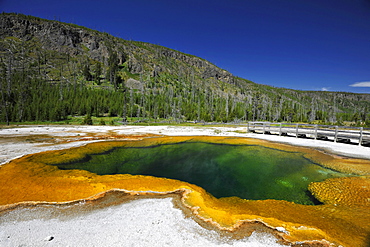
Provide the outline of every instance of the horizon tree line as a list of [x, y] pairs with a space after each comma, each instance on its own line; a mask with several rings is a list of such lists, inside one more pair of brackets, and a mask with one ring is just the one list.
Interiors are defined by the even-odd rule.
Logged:
[[106, 116], [120, 116], [124, 123], [129, 118], [163, 120], [178, 122], [187, 121], [221, 122], [244, 121], [312, 122], [316, 121], [338, 123], [345, 121], [362, 122], [368, 124], [369, 120], [368, 105], [354, 105], [354, 112], [344, 112], [344, 106], [355, 103], [335, 95], [329, 107], [318, 103], [318, 96], [308, 97], [299, 101], [299, 94], [295, 101], [283, 94], [267, 92], [261, 89], [251, 90], [240, 89], [238, 94], [212, 88], [217, 82], [212, 84], [205, 84], [200, 77], [191, 72], [180, 70], [178, 75], [166, 73], [158, 73], [151, 75], [144, 70], [137, 78], [142, 87], [138, 89], [127, 86], [124, 76], [127, 70], [126, 64], [119, 64], [119, 60], [114, 50], [110, 50], [106, 64], [98, 61], [92, 60], [85, 56], [75, 57], [53, 51], [43, 50], [37, 42], [26, 42], [11, 38], [1, 40], [2, 49], [0, 60], [0, 87], [1, 93], [0, 122], [8, 124], [12, 122], [37, 121], [56, 121], [67, 120], [69, 116], [82, 115], [87, 115], [99, 117]]

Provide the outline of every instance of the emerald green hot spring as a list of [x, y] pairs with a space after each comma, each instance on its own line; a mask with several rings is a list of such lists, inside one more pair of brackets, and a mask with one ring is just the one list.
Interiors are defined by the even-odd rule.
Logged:
[[328, 178], [348, 176], [348, 175], [325, 168], [304, 157], [302, 153], [285, 151], [256, 145], [236, 145], [205, 143], [183, 143], [159, 145], [148, 147], [124, 147], [116, 148], [104, 153], [86, 156], [82, 161], [72, 163], [56, 164], [59, 169], [79, 169], [86, 170], [99, 175], [118, 174], [147, 175], [180, 180], [200, 186], [217, 198], [235, 196], [245, 199], [260, 200], [271, 199], [284, 200], [306, 205], [314, 205], [319, 204], [307, 189], [310, 182], [322, 181]]

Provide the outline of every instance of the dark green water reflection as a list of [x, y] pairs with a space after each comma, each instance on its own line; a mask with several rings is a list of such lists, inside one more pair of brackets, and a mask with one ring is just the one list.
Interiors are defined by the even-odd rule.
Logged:
[[59, 169], [83, 169], [100, 175], [113, 174], [120, 174], [147, 175], [177, 179], [201, 186], [216, 197], [223, 197], [236, 196], [246, 199], [278, 199], [290, 201], [302, 204], [315, 204], [315, 200], [310, 195], [307, 189], [309, 182], [320, 181], [334, 177], [340, 177], [345, 175], [319, 166], [304, 158], [302, 154], [283, 151], [260, 146], [244, 145], [223, 145], [207, 143], [181, 143], [142, 148], [117, 148], [107, 153], [88, 156], [83, 162], [68, 164], [58, 164]]

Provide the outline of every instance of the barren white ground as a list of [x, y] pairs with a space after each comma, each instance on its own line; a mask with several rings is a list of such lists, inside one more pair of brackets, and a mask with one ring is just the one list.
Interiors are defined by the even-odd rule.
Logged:
[[[174, 208], [171, 197], [162, 199], [143, 199], [122, 204], [117, 206], [96, 210], [86, 215], [67, 217], [56, 209], [45, 218], [45, 211], [36, 208], [15, 210], [0, 217], [0, 246], [280, 246], [274, 237], [266, 234], [253, 234], [248, 238], [236, 241], [220, 238], [216, 232], [204, 229], [191, 219], [185, 217], [181, 210]], [[4, 164], [10, 160], [27, 154], [50, 150], [69, 148], [75, 146], [79, 146], [97, 140], [89, 139], [90, 133], [103, 134], [113, 131], [117, 134], [140, 134], [149, 133], [170, 136], [194, 136], [198, 135], [211, 136], [233, 136], [263, 139], [283, 143], [318, 148], [332, 153], [359, 158], [370, 159], [370, 148], [345, 144], [295, 138], [237, 132], [246, 130], [245, 128], [229, 127], [184, 127], [162, 126], [22, 126], [10, 128], [0, 128], [0, 164]], [[67, 138], [73, 142], [58, 144], [58, 139]], [[86, 141], [72, 141], [87, 136]], [[36, 142], [32, 137], [41, 136]], [[26, 136], [31, 138], [16, 138]]]
[[173, 207], [172, 198], [162, 199], [142, 199], [107, 208], [94, 211], [87, 215], [75, 216], [71, 218], [60, 215], [56, 212], [54, 218], [45, 219], [45, 212], [34, 208], [14, 211], [6, 215], [4, 219], [0, 219], [0, 246], [8, 247], [19, 246], [140, 246], [254, 246], [282, 246], [275, 243], [274, 237], [264, 234], [253, 234], [248, 238], [238, 241], [219, 237], [217, 232], [204, 229], [190, 218], [185, 218], [182, 211]]

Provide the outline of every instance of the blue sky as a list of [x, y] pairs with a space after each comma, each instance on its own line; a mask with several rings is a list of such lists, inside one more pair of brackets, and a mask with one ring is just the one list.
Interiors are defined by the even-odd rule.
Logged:
[[72, 23], [103, 31], [125, 39], [150, 42], [204, 58], [235, 75], [258, 83], [281, 87], [303, 90], [320, 90], [370, 93], [370, 0], [214, 0], [210, 1], [194, 0], [113, 0], [98, 1], [73, 0], [0, 0], [0, 12], [14, 12]]

